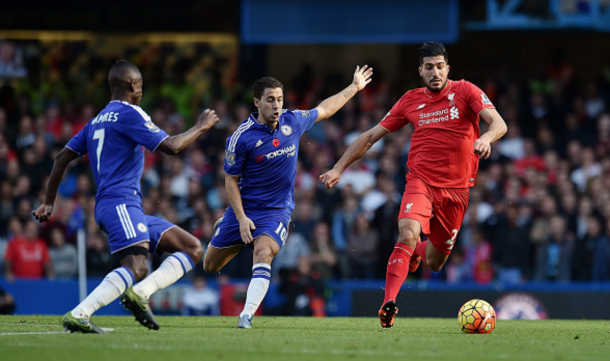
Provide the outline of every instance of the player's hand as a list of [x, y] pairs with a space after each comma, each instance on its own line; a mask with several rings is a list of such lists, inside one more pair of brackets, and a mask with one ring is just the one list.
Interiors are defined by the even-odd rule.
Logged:
[[331, 170], [319, 176], [319, 179], [329, 190], [339, 182], [341, 178], [341, 174], [338, 170], [332, 169]]
[[53, 210], [53, 206], [52, 205], [48, 205], [43, 203], [39, 206], [37, 210], [33, 211], [32, 214], [39, 222], [48, 222], [50, 218], [51, 214]]
[[206, 109], [200, 114], [198, 121], [199, 126], [200, 126], [204, 129], [209, 129], [215, 124], [219, 121], [219, 119], [214, 110]]
[[488, 159], [491, 154], [491, 147], [490, 143], [483, 140], [482, 141], [479, 137], [474, 143], [474, 153], [479, 155], [480, 160], [481, 159]]
[[254, 224], [248, 217], [244, 217], [244, 218], [239, 220], [240, 228], [240, 232], [242, 240], [245, 244], [249, 244], [249, 243], [253, 242], [253, 240], [252, 231], [256, 229], [255, 225]]
[[369, 68], [368, 65], [364, 65], [361, 69], [358, 65], [354, 74], [353, 82], [352, 84], [356, 86], [359, 91], [363, 89], [366, 85], [372, 81], [373, 68]]

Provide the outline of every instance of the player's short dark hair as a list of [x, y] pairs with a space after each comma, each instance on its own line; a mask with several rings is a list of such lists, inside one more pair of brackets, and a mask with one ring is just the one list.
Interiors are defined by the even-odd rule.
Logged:
[[281, 82], [276, 79], [272, 77], [264, 77], [255, 82], [253, 88], [254, 98], [261, 99], [265, 89], [269, 88], [273, 89], [276, 88], [281, 88], [283, 91], [283, 86]]
[[445, 62], [448, 65], [448, 54], [443, 44], [439, 42], [434, 41], [430, 41], [425, 43], [420, 47], [419, 52], [419, 62], [420, 66], [423, 65], [423, 61], [424, 57], [433, 57], [441, 55], [444, 56]]
[[129, 79], [136, 74], [140, 74], [138, 67], [134, 64], [126, 60], [118, 60], [109, 70], [108, 80], [110, 87], [113, 91], [122, 87], [129, 83]]

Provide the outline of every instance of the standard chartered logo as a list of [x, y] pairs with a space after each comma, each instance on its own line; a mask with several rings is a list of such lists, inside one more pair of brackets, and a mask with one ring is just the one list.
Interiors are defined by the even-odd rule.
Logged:
[[427, 113], [420, 113], [420, 119], [418, 123], [419, 127], [430, 124], [445, 122], [451, 119], [459, 119], [459, 110], [455, 105], [449, 109], [447, 108], [433, 112]]

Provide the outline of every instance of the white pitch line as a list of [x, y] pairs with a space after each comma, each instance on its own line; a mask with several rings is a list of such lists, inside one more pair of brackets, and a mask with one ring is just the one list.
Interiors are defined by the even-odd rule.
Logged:
[[41, 326], [45, 327], [50, 326], [60, 326], [60, 324], [45, 324], [23, 323], [17, 322], [13, 323], [9, 322], [0, 322], [0, 325], [9, 325], [28, 326]]
[[62, 334], [67, 332], [61, 331], [49, 331], [47, 332], [12, 332], [0, 333], [0, 336], [19, 335], [35, 335], [54, 334]]

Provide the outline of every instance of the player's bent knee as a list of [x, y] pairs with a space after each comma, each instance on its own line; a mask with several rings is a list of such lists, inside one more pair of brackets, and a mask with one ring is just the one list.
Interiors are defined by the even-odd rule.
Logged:
[[218, 266], [209, 262], [205, 262], [205, 259], [203, 265], [203, 270], [206, 272], [211, 273], [215, 273], [220, 271], [221, 267]]
[[148, 266], [147, 262], [138, 262], [132, 271], [133, 271], [136, 281], [139, 281], [145, 278], [148, 274]]
[[419, 234], [418, 234], [410, 229], [405, 229], [401, 231], [399, 235], [398, 242], [403, 243], [407, 245], [412, 245], [416, 243], [418, 238], [419, 238]]

